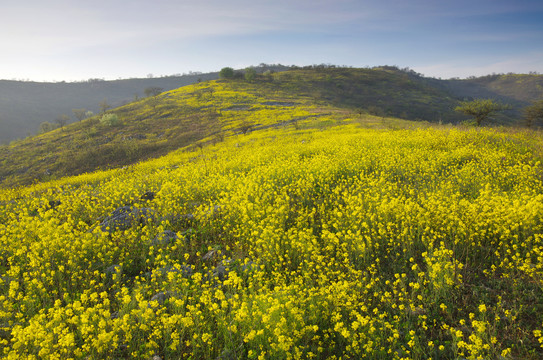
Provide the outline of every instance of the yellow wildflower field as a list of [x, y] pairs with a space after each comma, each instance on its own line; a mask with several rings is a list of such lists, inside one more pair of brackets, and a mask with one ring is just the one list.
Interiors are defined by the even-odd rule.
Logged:
[[[31, 186], [0, 190], [0, 355], [8, 359], [101, 359], [105, 358], [176, 359], [476, 359], [541, 358], [543, 354], [543, 178], [541, 133], [443, 127], [407, 130], [371, 129], [339, 124], [322, 130], [275, 128], [227, 137], [224, 142], [184, 151], [121, 169], [86, 174]], [[254, 116], [265, 116], [266, 107], [258, 104]]]

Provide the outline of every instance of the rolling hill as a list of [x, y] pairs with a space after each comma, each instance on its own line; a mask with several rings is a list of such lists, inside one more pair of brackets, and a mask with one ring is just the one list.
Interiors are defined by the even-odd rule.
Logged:
[[73, 118], [72, 109], [78, 109], [83, 108], [97, 113], [100, 109], [99, 103], [105, 100], [114, 107], [133, 100], [136, 96], [143, 97], [145, 88], [153, 86], [169, 90], [197, 82], [199, 78], [203, 80], [218, 79], [218, 73], [203, 74], [146, 79], [133, 79], [110, 81], [92, 79], [87, 82], [71, 83], [43, 83], [0, 80], [0, 138], [0, 143], [5, 143], [15, 139], [38, 133], [40, 122], [54, 122], [58, 116], [64, 114]]
[[[467, 98], [491, 98], [513, 105], [513, 110], [495, 119], [497, 123], [507, 124], [519, 119], [521, 108], [543, 96], [543, 75], [492, 75], [478, 78], [442, 80], [423, 77], [408, 69], [400, 69], [390, 66], [384, 66], [371, 69], [331, 69], [327, 66], [321, 65], [302, 68], [314, 71], [309, 75], [299, 75], [301, 68], [262, 64], [255, 69], [261, 73], [267, 70], [280, 71], [291, 70], [290, 76], [303, 81], [291, 82], [291, 86], [301, 91], [311, 92], [315, 98], [356, 108], [368, 109], [376, 114], [385, 114], [413, 120], [456, 122], [463, 119], [452, 111], [451, 106], [457, 100]], [[100, 111], [99, 103], [105, 100], [114, 107], [133, 101], [136, 96], [142, 97], [147, 87], [159, 87], [166, 91], [197, 82], [219, 78], [217, 73], [209, 73], [155, 78], [106, 81], [95, 79], [79, 83], [40, 83], [0, 80], [0, 144], [38, 133], [41, 122], [53, 122], [63, 113], [73, 119], [72, 109], [87, 109], [96, 113]], [[327, 71], [326, 77], [314, 75], [319, 72]], [[414, 99], [414, 106], [407, 106]]]
[[[18, 81], [0, 80], [0, 144], [26, 137], [30, 134], [38, 134], [41, 122], [54, 122], [56, 118], [63, 114], [71, 118], [70, 122], [76, 121], [72, 109], [85, 109], [98, 113], [100, 109], [99, 104], [105, 100], [114, 108], [132, 101], [136, 98], [141, 98], [145, 96], [145, 88], [156, 87], [167, 91], [183, 86], [207, 80], [218, 79], [218, 72], [211, 73], [191, 73], [187, 75], [128, 79], [108, 81], [100, 79], [90, 79], [84, 82], [68, 83], [64, 82], [52, 83], [42, 83], [26, 81]], [[259, 73], [268, 70], [278, 71], [285, 70], [286, 66], [262, 64], [255, 68]]]
[[[70, 358], [77, 359], [341, 359], [541, 359], [543, 355], [543, 135], [542, 130], [492, 126], [479, 128], [434, 122], [458, 121], [449, 110], [457, 104], [456, 89], [397, 68], [353, 69], [315, 67], [260, 75], [250, 82], [240, 77], [195, 83], [131, 102], [76, 123], [0, 147], [0, 357], [10, 359]], [[507, 98], [498, 78], [478, 87]], [[394, 113], [419, 121], [396, 118]]]
[[[11, 359], [294, 359], [541, 359], [543, 355], [543, 233], [542, 132], [538, 130], [440, 125], [362, 114], [315, 100], [312, 94], [278, 76], [270, 82], [216, 81], [189, 86], [161, 94], [157, 102], [147, 99], [112, 110], [121, 120], [119, 126], [105, 126], [96, 118], [45, 134], [25, 144], [27, 153], [41, 149], [36, 164], [97, 166], [104, 156], [114, 169], [49, 180], [26, 186], [0, 188], [0, 357]], [[119, 168], [124, 158], [139, 150], [156, 155], [164, 151], [167, 155]], [[45, 158], [47, 149], [62, 151], [57, 160]], [[11, 147], [8, 158], [25, 152]], [[307, 79], [308, 71], [294, 72]]]
[[[458, 104], [460, 92], [472, 95], [481, 95], [476, 92], [469, 93], [466, 89], [474, 89], [475, 85], [460, 81], [465, 89], [446, 81], [424, 78], [412, 72], [390, 67], [367, 69], [335, 68], [317, 66], [258, 76], [253, 82], [240, 79], [201, 82], [128, 103], [107, 111], [118, 116], [120, 122], [114, 126], [107, 126], [100, 122], [102, 114], [61, 128], [0, 147], [1, 158], [0, 183], [5, 186], [22, 184], [102, 169], [124, 166], [143, 160], [164, 155], [175, 149], [205, 143], [221, 141], [225, 137], [255, 129], [273, 126], [313, 126], [326, 121], [344, 121], [374, 123], [378, 120], [392, 117], [446, 123], [456, 123], [466, 118], [452, 110]], [[516, 83], [518, 88], [506, 94], [504, 88], [510, 89], [513, 85], [497, 85], [496, 81], [477, 86], [486, 88], [485, 96], [514, 101], [517, 107], [496, 118], [497, 123], [513, 123], [521, 105], [538, 94], [537, 85], [540, 78], [536, 76], [525, 77], [536, 90], [511, 99], [512, 93], [519, 94], [524, 85]]]

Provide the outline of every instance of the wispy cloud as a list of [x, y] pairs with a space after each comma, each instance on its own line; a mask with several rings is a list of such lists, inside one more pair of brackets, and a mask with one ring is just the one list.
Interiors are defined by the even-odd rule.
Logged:
[[417, 64], [439, 68], [446, 66], [459, 70], [464, 67], [462, 59], [473, 58], [474, 53], [487, 60], [481, 66], [495, 60], [496, 55], [505, 55], [505, 49], [512, 49], [518, 54], [543, 50], [543, 27], [536, 14], [543, 14], [543, 3], [539, 0], [460, 0], [453, 2], [422, 0], [234, 0], [155, 0], [102, 0], [84, 1], [62, 0], [3, 0], [0, 16], [0, 32], [10, 35], [0, 38], [4, 68], [0, 70], [0, 77], [18, 73], [31, 74], [59, 72], [55, 77], [63, 76], [62, 69], [72, 69], [75, 74], [79, 67], [80, 73], [114, 71], [111, 64], [126, 64], [125, 69], [149, 69], [140, 71], [166, 72], [182, 59], [192, 59], [194, 70], [204, 63], [220, 68], [228, 60], [232, 64], [245, 63], [257, 53], [261, 62], [283, 59], [283, 63], [332, 62], [358, 65], [379, 63], [400, 64], [413, 67]]
[[8, 4], [3, 7], [0, 17], [0, 31], [15, 35], [0, 38], [0, 45], [5, 49], [13, 51], [43, 51], [63, 46], [79, 46], [118, 43], [124, 41], [141, 41], [158, 40], [166, 38], [198, 38], [219, 35], [231, 35], [250, 34], [274, 31], [288, 31], [315, 26], [321, 27], [359, 19], [364, 13], [360, 11], [353, 12], [353, 1], [303, 1], [295, 2], [282, 0], [258, 2], [244, 0], [228, 1], [201, 1], [195, 2], [159, 0], [151, 3], [147, 1], [95, 1], [89, 2], [57, 1], [44, 2], [35, 0]]

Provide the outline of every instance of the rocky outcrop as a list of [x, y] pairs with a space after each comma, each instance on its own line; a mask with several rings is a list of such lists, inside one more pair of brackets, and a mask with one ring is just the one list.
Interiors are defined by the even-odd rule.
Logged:
[[135, 208], [128, 206], [124, 206], [115, 210], [100, 223], [101, 231], [113, 233], [112, 232], [125, 230], [135, 225], [142, 225], [148, 222], [151, 222], [155, 220], [155, 215], [153, 210], [148, 208]]

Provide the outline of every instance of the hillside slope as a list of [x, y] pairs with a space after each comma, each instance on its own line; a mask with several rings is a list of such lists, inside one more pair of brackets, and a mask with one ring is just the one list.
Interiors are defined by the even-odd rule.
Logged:
[[79, 109], [83, 108], [98, 113], [100, 109], [99, 103], [105, 100], [114, 107], [132, 101], [135, 96], [143, 97], [145, 88], [153, 86], [169, 90], [194, 83], [200, 80], [218, 79], [218, 73], [166, 77], [160, 78], [118, 80], [114, 81], [92, 80], [88, 82], [72, 83], [43, 83], [0, 80], [0, 133], [0, 143], [6, 143], [17, 138], [23, 138], [31, 134], [38, 133], [40, 122], [54, 122], [57, 117], [64, 114], [74, 119], [72, 109]]
[[[209, 73], [190, 73], [186, 75], [180, 75], [161, 77], [141, 78], [106, 81], [99, 79], [90, 79], [84, 82], [65, 83], [67, 82], [49, 83], [28, 82], [0, 80], [0, 144], [26, 137], [30, 134], [38, 134], [39, 126], [42, 122], [54, 122], [56, 118], [63, 114], [76, 121], [71, 109], [79, 109], [83, 108], [98, 113], [100, 109], [99, 104], [105, 100], [114, 108], [132, 101], [137, 97], [141, 98], [145, 96], [145, 89], [151, 87], [158, 87], [166, 91], [202, 81], [219, 79], [219, 72]], [[261, 64], [254, 69], [260, 73], [267, 70], [280, 71], [288, 68], [279, 64]]]
[[[373, 122], [375, 118], [343, 103], [327, 100], [326, 94], [314, 93], [323, 89], [328, 92], [329, 84], [319, 87], [315, 85], [322, 81], [320, 72], [300, 70], [260, 77], [252, 82], [236, 79], [204, 82], [165, 92], [157, 96], [144, 99], [107, 111], [118, 116], [120, 122], [113, 127], [100, 123], [101, 115], [43, 134], [0, 147], [1, 160], [0, 183], [7, 186], [78, 174], [102, 168], [120, 167], [153, 157], [164, 155], [173, 150], [203, 142], [220, 142], [226, 137], [272, 126], [315, 127], [323, 123], [334, 123], [343, 120]], [[297, 79], [302, 78], [310, 82], [302, 82]], [[340, 75], [334, 74], [334, 78], [340, 79]]]
[[527, 74], [504, 74], [500, 75], [492, 75], [465, 80], [465, 82], [478, 85], [505, 97], [526, 103], [543, 98], [543, 75]]
[[284, 72], [277, 74], [277, 87], [292, 93], [299, 93], [309, 96], [319, 102], [327, 103], [357, 111], [366, 111], [381, 116], [393, 116], [413, 120], [453, 122], [459, 121], [462, 117], [452, 111], [458, 100], [442, 89], [427, 83], [426, 79], [400, 70], [394, 67], [379, 67], [370, 69], [332, 68], [318, 68]]
[[[223, 142], [171, 152], [167, 156], [120, 169], [102, 171], [25, 187], [0, 190], [0, 356], [10, 359], [51, 358], [98, 359], [268, 359], [541, 359], [543, 355], [543, 201], [541, 132], [500, 129], [469, 129], [441, 126], [415, 130], [371, 129], [326, 119], [327, 123], [301, 122], [301, 126], [272, 126], [242, 135], [226, 136]], [[254, 93], [230, 91], [227, 83], [216, 83], [213, 97], [222, 114], [224, 127], [237, 134], [241, 112], [270, 114], [262, 127], [291, 121], [291, 98], [277, 97], [274, 104]], [[162, 95], [187, 109], [187, 119], [207, 109], [189, 93], [209, 89], [210, 83], [182, 89]], [[324, 114], [307, 107], [300, 117]], [[119, 108], [128, 117], [132, 108]], [[144, 113], [135, 122], [146, 124]]]
[[510, 98], [526, 87], [521, 83], [517, 89], [506, 93], [504, 88], [513, 88], [513, 84], [499, 85], [495, 82], [476, 85], [485, 92], [473, 92], [475, 81], [455, 83], [422, 77], [414, 73], [393, 67], [365, 69], [315, 67], [308, 69], [297, 69], [259, 76], [251, 82], [241, 78], [197, 83], [123, 105], [106, 112], [117, 115], [120, 120], [114, 127], [100, 123], [101, 115], [53, 131], [0, 147], [0, 184], [8, 186], [81, 173], [93, 170], [123, 166], [146, 159], [163, 155], [175, 149], [202, 143], [222, 141], [225, 137], [273, 126], [314, 127], [326, 122], [349, 121], [372, 123], [377, 116], [383, 122], [389, 117], [447, 123], [456, 123], [469, 118], [454, 111], [461, 98], [458, 93], [483, 95], [513, 105], [513, 109], [498, 115], [492, 122], [500, 124], [514, 124], [518, 122], [520, 109], [532, 96], [538, 96], [539, 77], [534, 76], [519, 77], [537, 90]]
[[[385, 114], [414, 120], [419, 119], [429, 121], [456, 122], [464, 119], [452, 111], [455, 100], [469, 98], [491, 98], [513, 105], [513, 110], [496, 118], [495, 122], [505, 124], [514, 123], [521, 115], [520, 109], [543, 96], [543, 75], [491, 75], [477, 78], [442, 80], [423, 77], [409, 70], [402, 70], [392, 66], [385, 66], [368, 69], [346, 69], [324, 66], [307, 67], [311, 72], [306, 82], [307, 74], [300, 75], [300, 68], [262, 64], [255, 69], [261, 73], [266, 70], [279, 71], [292, 70], [291, 76], [301, 81], [293, 87], [310, 92], [316, 97], [357, 108], [369, 109], [376, 114]], [[133, 100], [136, 95], [142, 97], [145, 88], [152, 86], [170, 90], [202, 80], [218, 79], [218, 73], [110, 81], [91, 80], [85, 83], [37, 83], [0, 80], [0, 144], [38, 132], [40, 122], [52, 122], [64, 113], [73, 118], [72, 109], [85, 108], [96, 113], [99, 109], [99, 103], [105, 99], [115, 107]], [[315, 77], [315, 72], [327, 73], [325, 76]]]
[[522, 108], [537, 100], [543, 99], [543, 75], [511, 74], [505, 75], [492, 75], [475, 78], [456, 80], [439, 81], [439, 86], [441, 86], [456, 97], [469, 99], [482, 98], [491, 98], [510, 105], [514, 108], [509, 112], [514, 124], [522, 115]]

